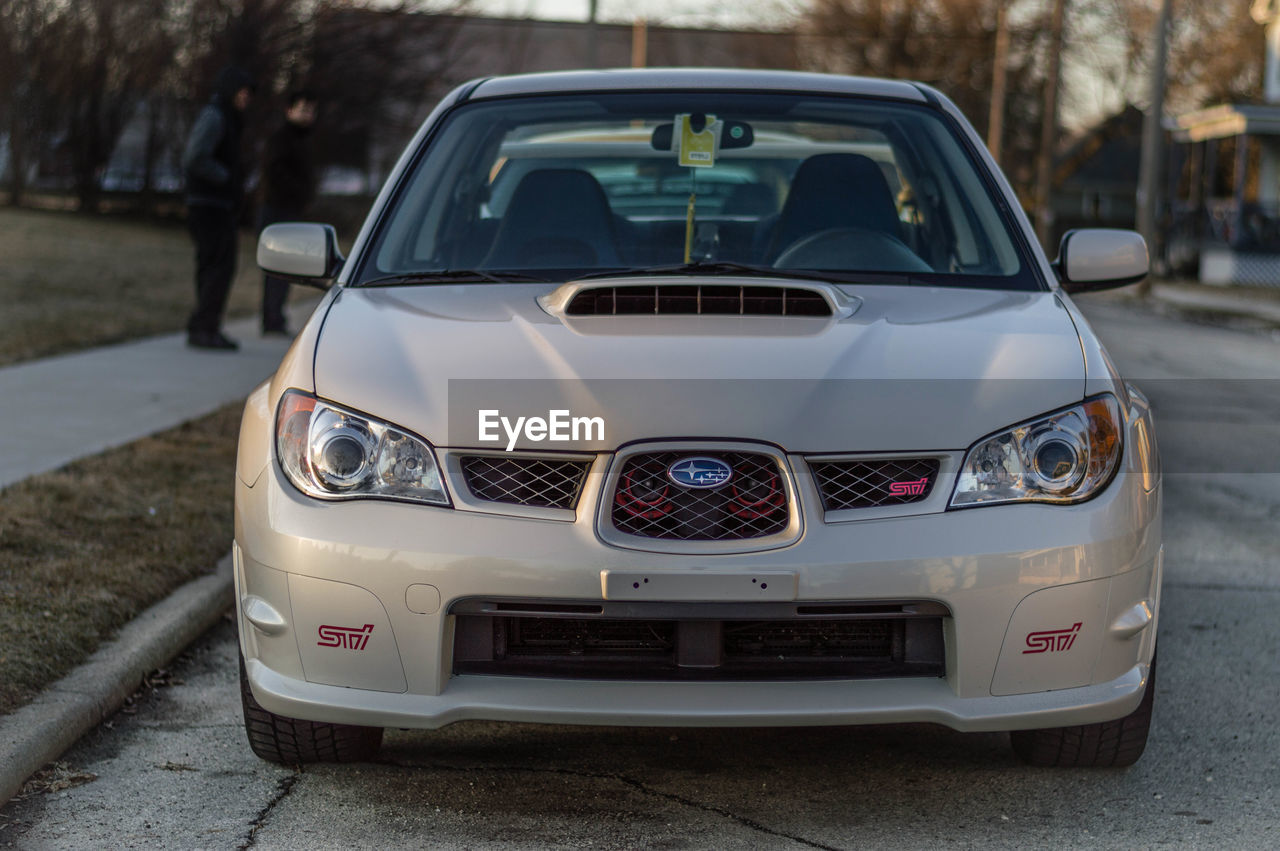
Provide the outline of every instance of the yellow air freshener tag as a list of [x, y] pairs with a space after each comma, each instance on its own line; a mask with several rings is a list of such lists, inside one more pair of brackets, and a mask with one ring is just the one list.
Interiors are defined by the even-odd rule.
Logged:
[[679, 166], [700, 167], [709, 167], [714, 166], [719, 146], [719, 141], [722, 124], [712, 115], [705, 115], [705, 126], [699, 131], [695, 131], [691, 113], [676, 115], [675, 128], [675, 137], [678, 141], [678, 162]]

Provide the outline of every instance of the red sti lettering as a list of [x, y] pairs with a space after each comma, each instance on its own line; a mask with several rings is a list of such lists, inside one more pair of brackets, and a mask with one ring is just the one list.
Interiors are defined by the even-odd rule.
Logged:
[[890, 495], [901, 496], [916, 495], [920, 495], [924, 493], [928, 483], [928, 477], [912, 481], [894, 482], [890, 484], [889, 489]]
[[366, 624], [361, 628], [344, 627], [329, 625], [322, 625], [317, 628], [321, 640], [317, 642], [318, 646], [329, 647], [340, 647], [346, 649], [359, 651], [364, 649], [374, 628], [374, 624]]
[[1025, 642], [1030, 649], [1022, 651], [1023, 655], [1050, 652], [1064, 652], [1070, 650], [1083, 623], [1078, 622], [1068, 629], [1034, 632], [1027, 635]]

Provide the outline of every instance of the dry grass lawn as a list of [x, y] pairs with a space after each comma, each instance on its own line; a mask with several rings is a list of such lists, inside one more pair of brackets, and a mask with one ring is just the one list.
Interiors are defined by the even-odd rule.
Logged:
[[[0, 208], [0, 361], [0, 365], [183, 329], [194, 304], [194, 247], [184, 226], [178, 223], [156, 224], [72, 213]], [[261, 307], [261, 273], [254, 263], [254, 235], [244, 232], [240, 260], [227, 311], [230, 316], [254, 315]]]
[[241, 405], [236, 402], [204, 418], [0, 490], [0, 714], [12, 711], [79, 663], [126, 622], [188, 580], [211, 570], [231, 546], [234, 463]]

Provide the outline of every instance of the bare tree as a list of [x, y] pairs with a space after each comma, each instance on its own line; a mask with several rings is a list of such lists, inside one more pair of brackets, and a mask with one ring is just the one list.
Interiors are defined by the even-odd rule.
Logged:
[[[949, 95], [976, 126], [987, 126], [990, 108], [1000, 0], [815, 0], [796, 23], [807, 65], [816, 69], [843, 73], [915, 79], [935, 86]], [[1024, 195], [1030, 188], [1043, 103], [1045, 33], [1043, 4], [1014, 1], [1009, 36], [1003, 148], [1012, 178]]]
[[[1262, 94], [1265, 53], [1265, 31], [1251, 18], [1249, 0], [1225, 2], [1198, 2], [1194, 0], [1175, 1], [1169, 36], [1167, 109], [1176, 113], [1220, 102], [1254, 101]], [[1077, 39], [1071, 50], [1075, 63], [1088, 65], [1089, 72], [1123, 94], [1125, 101], [1144, 104], [1148, 96], [1152, 38], [1160, 5], [1159, 0], [1077, 0]]]
[[453, 60], [452, 45], [461, 21], [455, 14], [466, 0], [444, 0], [431, 5], [407, 0], [396, 5], [376, 0], [169, 0], [179, 4], [183, 41], [172, 70], [191, 116], [209, 94], [208, 88], [221, 66], [234, 63], [251, 73], [258, 82], [258, 92], [246, 121], [246, 140], [263, 140], [279, 118], [288, 90], [304, 88], [314, 91], [322, 101], [322, 115], [315, 132], [317, 160], [321, 165], [338, 164], [384, 172], [391, 152], [398, 149], [423, 117], [424, 110], [451, 82], [446, 71]]
[[0, 4], [0, 120], [0, 124], [9, 141], [9, 204], [16, 206], [22, 203], [27, 189], [27, 176], [30, 169], [38, 163], [47, 142], [54, 132], [53, 116], [46, 105], [49, 101], [48, 76], [58, 61], [53, 42], [48, 38], [52, 18], [50, 6], [45, 0], [7, 0]]
[[81, 0], [76, 4], [58, 5], [45, 37], [58, 45], [75, 45], [77, 49], [65, 52], [60, 63], [48, 71], [51, 103], [60, 119], [77, 196], [82, 210], [97, 210], [103, 172], [122, 130], [149, 92], [174, 49], [165, 26], [166, 0]]
[[455, 44], [462, 19], [454, 14], [441, 14], [438, 7], [428, 11], [410, 3], [391, 8], [371, 3], [357, 5], [341, 0], [321, 0], [316, 10], [312, 43], [307, 56], [309, 67], [304, 81], [321, 96], [324, 114], [315, 134], [320, 161], [359, 168], [371, 177], [379, 178], [389, 170], [391, 160], [418, 126], [433, 103], [458, 81], [448, 73], [455, 60]]

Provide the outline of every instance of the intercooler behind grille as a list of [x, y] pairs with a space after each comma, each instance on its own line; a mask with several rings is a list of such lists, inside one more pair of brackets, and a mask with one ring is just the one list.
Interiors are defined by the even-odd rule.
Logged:
[[[736, 679], [747, 680], [940, 676], [945, 672], [942, 632], [945, 607], [927, 603], [880, 608], [837, 607], [814, 617], [802, 614], [804, 607], [791, 606], [789, 617], [764, 619], [663, 617], [675, 613], [653, 608], [654, 617], [644, 617], [646, 609], [632, 605], [624, 612], [642, 616], [616, 617], [602, 604], [598, 616], [577, 616], [573, 613], [537, 612], [537, 605], [520, 614], [503, 614], [501, 607], [475, 602], [455, 609], [454, 673], [582, 679]], [[776, 607], [765, 614], [785, 614]]]

